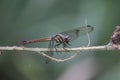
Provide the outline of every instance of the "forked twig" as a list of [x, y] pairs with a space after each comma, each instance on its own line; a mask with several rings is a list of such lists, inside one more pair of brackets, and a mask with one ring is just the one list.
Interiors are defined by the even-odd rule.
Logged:
[[90, 47], [90, 38], [87, 28], [88, 23], [87, 25], [87, 19], [85, 19], [85, 21], [86, 33], [88, 40], [87, 48], [89, 45]]
[[72, 59], [76, 57], [79, 53], [77, 53], [69, 57], [64, 59], [60, 59], [52, 57], [48, 55], [43, 52], [37, 52], [43, 56], [56, 62], [65, 62]]

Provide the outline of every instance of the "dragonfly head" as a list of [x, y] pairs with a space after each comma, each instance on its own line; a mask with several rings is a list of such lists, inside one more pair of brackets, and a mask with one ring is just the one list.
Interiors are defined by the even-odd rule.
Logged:
[[65, 42], [69, 42], [70, 41], [70, 37], [71, 36], [67, 35], [65, 37]]
[[70, 36], [68, 35], [66, 35], [65, 38], [70, 40]]

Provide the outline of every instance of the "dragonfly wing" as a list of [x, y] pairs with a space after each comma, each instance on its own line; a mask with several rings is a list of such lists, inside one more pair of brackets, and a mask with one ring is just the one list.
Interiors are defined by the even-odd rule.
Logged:
[[[52, 57], [53, 55], [53, 51], [52, 50], [54, 47], [54, 40], [52, 38], [49, 43], [49, 47], [50, 51], [46, 53], [48, 54], [47, 55]], [[47, 64], [52, 60], [47, 58], [46, 60], [46, 64]]]
[[80, 36], [85, 35], [88, 31], [88, 33], [92, 31], [93, 31], [94, 28], [90, 25], [87, 25], [87, 27], [85, 26], [76, 28], [76, 29], [69, 30], [61, 33], [59, 33], [67, 36], [67, 34], [70, 38], [70, 41], [72, 41], [76, 39]]

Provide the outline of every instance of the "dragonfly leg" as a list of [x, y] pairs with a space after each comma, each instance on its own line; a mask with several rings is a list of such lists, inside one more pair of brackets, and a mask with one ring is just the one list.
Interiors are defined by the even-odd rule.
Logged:
[[71, 52], [65, 48], [72, 48], [69, 46], [71, 45], [67, 43], [63, 43], [63, 50], [64, 48], [67, 52]]
[[59, 45], [61, 45], [61, 43], [59, 43], [55, 45], [55, 46], [56, 51], [58, 47], [59, 49]]
[[58, 49], [60, 44], [61, 46], [61, 43], [59, 43], [55, 45], [55, 49], [57, 53], [57, 47]]
[[68, 42], [64, 42], [63, 44], [63, 48], [71, 48], [71, 44]]

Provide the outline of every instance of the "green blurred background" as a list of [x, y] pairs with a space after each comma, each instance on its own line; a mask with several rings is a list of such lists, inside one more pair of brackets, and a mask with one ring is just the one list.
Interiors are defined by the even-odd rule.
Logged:
[[[80, 26], [84, 26], [85, 24], [85, 19], [87, 19], [89, 24], [93, 26], [94, 26], [94, 31], [90, 34], [91, 40], [91, 46], [106, 45], [109, 41], [110, 37], [112, 33], [115, 28], [115, 26], [120, 25], [120, 1], [116, 0], [62, 0], [0, 0], [0, 46], [14, 46], [18, 45], [20, 41], [24, 40], [35, 39], [45, 37], [47, 37], [66, 30], [72, 29]], [[3, 55], [0, 56], [0, 80], [120, 80], [120, 59], [120, 55], [119, 51], [106, 51], [86, 52], [82, 52], [81, 55], [70, 61], [61, 63], [53, 62], [49, 64], [45, 64], [45, 59], [40, 55], [36, 53], [29, 52], [11, 51], [5, 51]], [[73, 47], [76, 47], [83, 46], [84, 43], [87, 43], [87, 38], [85, 37], [80, 37], [79, 39], [71, 43]], [[39, 47], [43, 48], [48, 46], [48, 43], [38, 43], [36, 44], [29, 45], [26, 47]], [[72, 55], [72, 53], [68, 54], [61, 54], [56, 55], [54, 56], [62, 58], [60, 57], [68, 56]]]

